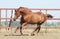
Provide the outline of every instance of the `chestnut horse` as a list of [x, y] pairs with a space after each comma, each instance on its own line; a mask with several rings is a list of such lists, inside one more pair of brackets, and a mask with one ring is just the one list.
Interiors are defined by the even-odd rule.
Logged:
[[15, 10], [15, 15], [13, 19], [14, 20], [16, 20], [21, 14], [21, 20], [20, 18], [21, 22], [20, 21], [21, 26], [19, 28], [18, 26], [16, 30], [20, 28], [20, 32], [22, 36], [23, 32], [22, 34], [22, 27], [28, 24], [33, 24], [33, 23], [37, 24], [37, 26], [35, 30], [30, 34], [32, 35], [36, 35], [34, 33], [36, 30], [38, 34], [41, 28], [41, 24], [42, 24], [49, 18], [53, 18], [53, 16], [49, 14], [45, 14], [41, 12], [33, 12], [29, 9], [25, 7], [19, 7], [19, 8]]

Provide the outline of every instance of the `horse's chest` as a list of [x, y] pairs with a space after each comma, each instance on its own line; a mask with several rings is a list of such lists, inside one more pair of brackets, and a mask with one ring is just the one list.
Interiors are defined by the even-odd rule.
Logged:
[[23, 15], [21, 18], [21, 22], [25, 22]]
[[27, 22], [30, 20], [30, 16], [22, 16], [21, 19], [22, 20], [20, 21]]

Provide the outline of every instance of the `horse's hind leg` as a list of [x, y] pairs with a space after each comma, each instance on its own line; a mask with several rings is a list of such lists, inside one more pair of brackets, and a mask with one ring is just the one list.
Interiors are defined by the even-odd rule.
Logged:
[[32, 35], [36, 35], [33, 33], [39, 29], [39, 24], [37, 24], [37, 28], [30, 34]]
[[38, 28], [37, 32], [38, 34], [41, 28], [41, 24], [45, 23], [43, 22], [38, 24]]
[[39, 33], [39, 32], [41, 28], [40, 24], [38, 27], [37, 33]]

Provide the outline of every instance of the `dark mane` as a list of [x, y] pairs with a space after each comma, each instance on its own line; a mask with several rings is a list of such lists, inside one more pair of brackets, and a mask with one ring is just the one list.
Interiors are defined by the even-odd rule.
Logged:
[[23, 7], [19, 7], [19, 9], [23, 9], [27, 11], [32, 12], [29, 8]]

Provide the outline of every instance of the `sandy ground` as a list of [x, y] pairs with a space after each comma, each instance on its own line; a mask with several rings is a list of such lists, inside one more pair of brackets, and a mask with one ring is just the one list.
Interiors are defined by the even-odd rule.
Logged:
[[60, 39], [60, 29], [51, 29], [45, 30], [47, 29], [41, 29], [41, 30], [38, 34], [34, 33], [37, 35], [33, 36], [30, 35], [33, 30], [34, 29], [23, 29], [23, 31], [24, 35], [21, 36], [19, 32], [19, 29], [15, 34], [14, 31], [15, 29], [12, 30], [12, 33], [11, 31], [7, 31], [4, 29], [3, 28], [0, 32], [0, 39]]

